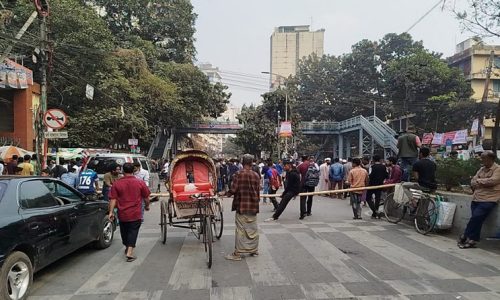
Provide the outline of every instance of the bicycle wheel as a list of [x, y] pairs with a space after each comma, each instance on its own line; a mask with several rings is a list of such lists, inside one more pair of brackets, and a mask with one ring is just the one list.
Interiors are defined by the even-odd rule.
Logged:
[[166, 244], [167, 234], [167, 214], [165, 206], [166, 206], [164, 202], [161, 202], [161, 214], [160, 218], [161, 234], [161, 240], [163, 244]]
[[204, 227], [205, 231], [204, 232], [204, 240], [206, 256], [207, 265], [209, 269], [211, 268], [212, 264], [212, 246], [213, 236], [211, 222], [212, 224], [212, 216], [205, 216]]
[[222, 207], [220, 201], [216, 200], [215, 206], [216, 208], [214, 212], [214, 218], [212, 219], [213, 229], [213, 233], [217, 239], [220, 239], [222, 235], [223, 231], [223, 223], [224, 225], [223, 218], [223, 214]]
[[394, 197], [394, 193], [389, 193], [391, 194], [388, 194], [384, 201], [384, 213], [386, 218], [388, 222], [396, 224], [400, 222], [403, 218], [406, 212], [406, 208], [404, 203], [400, 203], [395, 201]]
[[431, 231], [434, 227], [437, 219], [437, 208], [434, 200], [427, 197], [423, 197], [425, 198], [420, 199], [418, 205], [414, 223], [415, 223], [415, 228], [418, 233], [425, 235]]

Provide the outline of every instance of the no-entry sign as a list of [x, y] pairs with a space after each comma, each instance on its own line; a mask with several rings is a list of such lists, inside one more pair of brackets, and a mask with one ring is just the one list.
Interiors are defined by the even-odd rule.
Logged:
[[64, 128], [67, 123], [68, 119], [67, 116], [62, 110], [58, 109], [49, 109], [45, 114], [43, 120], [46, 126], [53, 129], [60, 129]]

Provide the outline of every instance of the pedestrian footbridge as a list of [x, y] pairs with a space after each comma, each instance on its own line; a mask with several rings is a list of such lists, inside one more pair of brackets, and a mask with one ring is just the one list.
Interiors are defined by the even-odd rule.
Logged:
[[299, 127], [303, 135], [317, 135], [336, 136], [336, 140], [334, 138], [332, 147], [335, 155], [341, 158], [351, 156], [351, 149], [356, 148], [358, 155], [373, 155], [374, 149], [377, 145], [384, 150], [384, 156], [398, 153], [397, 144], [396, 133], [391, 127], [375, 116], [365, 117], [361, 116], [357, 116], [340, 122], [327, 121], [315, 122], [317, 121], [307, 122], [301, 122]]
[[[328, 148], [329, 150], [333, 150], [334, 156], [343, 158], [351, 156], [351, 150], [355, 150], [357, 155], [370, 155], [374, 153], [376, 147], [382, 148], [385, 156], [397, 153], [397, 141], [395, 137], [397, 133], [390, 127], [377, 117], [371, 116], [369, 117], [357, 116], [340, 122], [328, 121], [321, 121], [301, 122], [299, 127], [303, 135], [309, 135], [326, 136], [332, 141]], [[168, 131], [161, 129], [158, 130], [149, 152], [148, 156], [156, 159], [169, 157], [175, 154], [177, 147], [177, 138], [181, 135], [189, 133], [210, 134], [237, 134], [244, 126], [236, 122], [214, 121], [208, 121], [193, 124], [189, 126], [183, 126]]]

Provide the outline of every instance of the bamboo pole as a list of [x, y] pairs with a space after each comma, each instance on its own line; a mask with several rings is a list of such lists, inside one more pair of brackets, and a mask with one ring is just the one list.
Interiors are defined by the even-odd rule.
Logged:
[[[342, 193], [361, 191], [379, 189], [391, 188], [396, 186], [396, 184], [385, 184], [387, 185], [373, 186], [354, 188], [352, 188], [336, 190], [322, 191], [315, 192], [299, 193], [298, 196], [321, 195], [326, 195]], [[150, 197], [169, 197], [169, 193], [152, 193], [151, 192]], [[259, 197], [266, 198], [278, 197], [281, 195], [275, 194], [263, 194]]]
[[[354, 188], [352, 188], [336, 190], [322, 191], [315, 192], [299, 193], [298, 196], [323, 195], [337, 194], [341, 193], [352, 192], [369, 190], [380, 189], [391, 188], [397, 185], [395, 184], [385, 184], [387, 185], [373, 186]], [[279, 197], [279, 195], [273, 194], [275, 195], [264, 194], [259, 196], [263, 197], [261, 198], [266, 198]]]

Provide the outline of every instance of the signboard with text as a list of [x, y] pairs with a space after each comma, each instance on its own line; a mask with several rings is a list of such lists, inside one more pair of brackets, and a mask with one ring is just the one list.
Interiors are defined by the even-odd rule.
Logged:
[[49, 132], [44, 132], [44, 137], [47, 139], [64, 139], [68, 138], [68, 132], [66, 131], [53, 131]]

